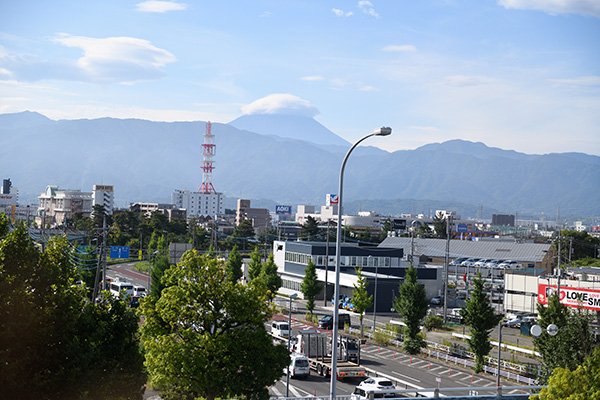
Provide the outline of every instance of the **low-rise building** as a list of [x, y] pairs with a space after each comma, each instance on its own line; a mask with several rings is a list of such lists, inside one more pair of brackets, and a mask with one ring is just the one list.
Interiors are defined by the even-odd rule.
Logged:
[[57, 186], [49, 185], [43, 193], [38, 196], [39, 201], [38, 214], [36, 218], [36, 223], [41, 223], [43, 219], [46, 224], [59, 225], [63, 225], [77, 214], [84, 217], [90, 217], [92, 210], [92, 193], [71, 189], [61, 189]]
[[[361, 246], [351, 243], [342, 243], [340, 259], [340, 294], [351, 297], [357, 280], [356, 269], [361, 267], [363, 275], [367, 280], [369, 293], [377, 296], [377, 312], [391, 312], [393, 300], [398, 294], [398, 288], [405, 275], [408, 264], [403, 261], [403, 249]], [[309, 260], [315, 264], [318, 281], [323, 284], [323, 288], [317, 297], [331, 299], [334, 290], [336, 253], [335, 243], [330, 243], [329, 248], [325, 242], [309, 242], [275, 241], [273, 247], [274, 260], [278, 268], [278, 272], [282, 279], [282, 286], [281, 291], [285, 293], [296, 293], [302, 296], [300, 289]], [[417, 278], [424, 286], [428, 297], [433, 297], [441, 294], [442, 284], [442, 272], [440, 268], [424, 268], [417, 268]]]

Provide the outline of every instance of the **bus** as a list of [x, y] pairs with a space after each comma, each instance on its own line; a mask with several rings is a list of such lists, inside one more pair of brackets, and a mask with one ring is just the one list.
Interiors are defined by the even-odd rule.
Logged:
[[122, 296], [128, 297], [132, 297], [134, 293], [134, 286], [132, 283], [124, 281], [112, 281], [110, 284], [110, 292], [114, 297], [118, 298]]

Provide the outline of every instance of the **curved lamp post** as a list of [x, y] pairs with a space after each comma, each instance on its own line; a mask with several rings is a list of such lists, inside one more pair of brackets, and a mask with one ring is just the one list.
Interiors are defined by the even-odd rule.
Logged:
[[[340, 255], [341, 245], [342, 212], [343, 190], [343, 180], [346, 163], [353, 150], [362, 142], [368, 138], [374, 136], [387, 136], [391, 134], [392, 129], [388, 127], [383, 127], [362, 138], [355, 143], [347, 152], [342, 162], [339, 178], [338, 201], [337, 236], [336, 237], [336, 252], [334, 298], [337, 302], [339, 295]], [[337, 364], [338, 340], [338, 332], [339, 308], [334, 303], [333, 312], [332, 343], [332, 352], [330, 388], [330, 399], [335, 399], [336, 393]]]

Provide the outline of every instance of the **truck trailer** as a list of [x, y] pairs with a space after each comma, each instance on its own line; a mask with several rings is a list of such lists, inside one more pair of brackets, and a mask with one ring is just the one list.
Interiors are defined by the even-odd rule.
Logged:
[[[332, 351], [331, 338], [324, 333], [313, 330], [307, 330], [299, 332], [294, 348], [295, 352], [302, 354], [308, 358], [310, 368], [318, 374], [322, 376], [331, 376], [331, 371]], [[339, 337], [338, 343], [341, 344], [337, 362], [337, 374], [336, 379], [340, 380], [345, 378], [364, 377], [368, 376], [365, 368], [360, 366], [360, 341], [349, 337]]]

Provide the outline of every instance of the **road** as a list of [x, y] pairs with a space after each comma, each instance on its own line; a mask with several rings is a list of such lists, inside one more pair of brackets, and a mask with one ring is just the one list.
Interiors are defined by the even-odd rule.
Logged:
[[[468, 394], [472, 387], [488, 387], [495, 390], [496, 384], [495, 377], [489, 375], [475, 374], [470, 370], [428, 359], [424, 357], [412, 357], [391, 347], [384, 347], [369, 343], [361, 347], [361, 365], [368, 369], [371, 373], [386, 376], [396, 383], [397, 389], [416, 389], [440, 387], [440, 393], [448, 395]], [[329, 378], [317, 376], [313, 371], [307, 380], [294, 379], [290, 380], [290, 395], [295, 396], [320, 396], [329, 394]], [[339, 395], [349, 395], [360, 381], [360, 380], [341, 381], [337, 382], [336, 390]], [[285, 396], [286, 380], [284, 376], [280, 381], [270, 388], [271, 396]], [[293, 319], [292, 326], [295, 331], [314, 327]], [[443, 388], [451, 388], [465, 387], [465, 392], [444, 392]], [[514, 385], [503, 380], [502, 384]]]
[[[496, 377], [482, 374], [475, 374], [470, 370], [423, 357], [410, 356], [391, 347], [383, 347], [369, 342], [361, 347], [361, 364], [369, 370], [371, 374], [384, 375], [394, 381], [399, 389], [416, 389], [440, 387], [440, 393], [448, 395], [468, 394], [471, 387], [485, 387], [496, 388]], [[329, 395], [329, 378], [319, 376], [312, 372], [310, 377], [304, 380], [290, 379], [290, 395], [300, 397]], [[140, 285], [149, 287], [149, 276], [133, 269], [135, 262], [109, 266], [108, 277], [119, 277]], [[350, 395], [360, 380], [337, 381], [336, 391], [340, 395]], [[283, 378], [270, 388], [270, 395], [277, 397], [286, 395], [286, 378]], [[315, 326], [308, 325], [298, 318], [293, 318], [292, 327], [294, 331], [311, 328]], [[465, 387], [465, 393], [445, 393], [444, 388]], [[306, 311], [302, 306], [301, 301], [296, 303], [300, 306], [291, 314], [298, 317], [304, 315]], [[391, 316], [378, 316], [378, 326], [382, 326], [389, 321]], [[365, 316], [364, 326], [366, 330], [373, 323], [369, 320], [369, 316]], [[287, 299], [277, 299], [280, 304], [287, 308]], [[511, 386], [515, 384], [502, 380], [502, 384]], [[320, 312], [329, 312], [328, 308], [323, 308]], [[515, 390], [510, 392], [519, 392]]]

